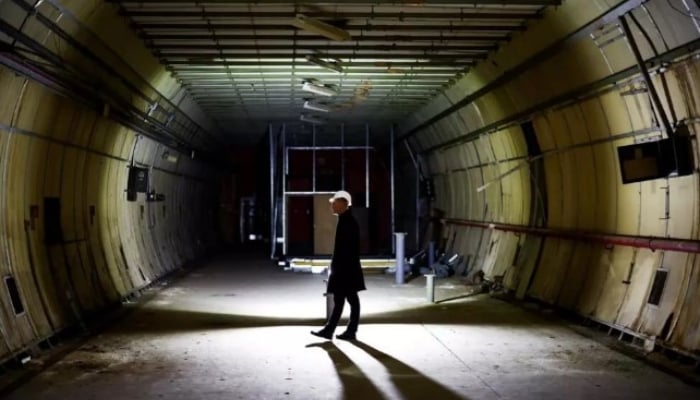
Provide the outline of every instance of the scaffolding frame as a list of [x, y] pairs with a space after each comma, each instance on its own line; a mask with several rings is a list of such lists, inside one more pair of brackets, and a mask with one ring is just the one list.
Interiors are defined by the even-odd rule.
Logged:
[[[287, 145], [287, 133], [286, 124], [282, 124], [278, 140], [276, 139], [271, 125], [269, 126], [268, 133], [270, 137], [270, 165], [271, 215], [275, 215], [271, 223], [271, 246], [272, 250], [271, 259], [276, 257], [278, 243], [282, 244], [281, 257], [286, 257], [288, 253], [288, 223], [287, 218], [288, 198], [296, 196], [333, 195], [335, 192], [317, 190], [317, 178], [316, 151], [329, 150], [339, 150], [341, 154], [341, 191], [346, 189], [346, 150], [364, 150], [365, 157], [365, 207], [370, 208], [370, 158], [372, 149], [376, 152], [376, 148], [370, 144], [370, 125], [365, 123], [365, 142], [363, 146], [345, 146], [345, 125], [340, 123], [340, 146], [334, 145], [317, 145], [316, 126], [312, 125], [312, 146]], [[290, 151], [312, 151], [312, 186], [310, 191], [293, 191], [287, 190], [287, 177], [289, 173]], [[393, 126], [390, 133], [391, 137], [390, 154], [390, 215], [391, 221], [390, 226], [392, 238], [395, 227], [395, 168], [394, 164], [395, 140]], [[278, 152], [281, 148], [281, 178], [275, 172], [279, 166], [277, 162]], [[278, 197], [275, 189], [277, 181], [281, 179], [282, 189]], [[279, 216], [282, 220], [281, 235], [278, 237], [278, 226]], [[278, 201], [281, 201], [281, 213], [276, 212], [279, 208]], [[392, 240], [392, 252], [394, 250]]]

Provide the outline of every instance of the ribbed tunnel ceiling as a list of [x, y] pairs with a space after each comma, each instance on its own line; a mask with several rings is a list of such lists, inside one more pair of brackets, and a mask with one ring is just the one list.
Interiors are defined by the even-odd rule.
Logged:
[[[173, 0], [138, 2], [119, 2], [113, 0], [139, 33], [149, 48], [176, 76], [205, 111], [226, 130], [238, 137], [261, 133], [268, 122], [291, 122], [292, 129], [304, 128], [301, 115], [325, 122], [341, 122], [358, 125], [370, 123], [375, 127], [385, 127], [406, 117], [505, 42], [515, 33], [526, 29], [528, 22], [539, 18], [544, 7], [559, 4], [560, 0], [486, 0], [467, 2], [445, 1], [427, 1], [386, 3], [363, 1], [330, 3], [323, 1], [288, 2], [260, 1], [253, 3], [217, 0], [201, 2]], [[347, 32], [349, 37], [339, 41], [294, 25], [299, 15], [314, 21], [320, 21]], [[339, 94], [330, 98], [301, 90], [305, 81], [335, 89]], [[322, 67], [308, 60], [311, 56], [341, 66], [342, 72]], [[306, 101], [331, 111], [325, 112], [303, 108]]]

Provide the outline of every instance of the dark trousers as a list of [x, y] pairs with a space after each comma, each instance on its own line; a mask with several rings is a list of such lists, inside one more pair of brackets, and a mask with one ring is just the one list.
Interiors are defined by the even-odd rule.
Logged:
[[334, 293], [334, 303], [333, 310], [325, 328], [325, 329], [333, 333], [337, 326], [343, 311], [345, 300], [349, 303], [351, 308], [350, 319], [346, 331], [350, 333], [356, 333], [358, 328], [360, 312], [360, 304], [357, 292], [351, 292], [347, 293]]

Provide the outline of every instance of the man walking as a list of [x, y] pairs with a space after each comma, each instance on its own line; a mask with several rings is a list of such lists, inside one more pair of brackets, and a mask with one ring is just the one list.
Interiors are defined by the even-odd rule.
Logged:
[[360, 262], [359, 249], [359, 227], [351, 212], [352, 201], [350, 193], [344, 191], [338, 191], [330, 200], [333, 213], [338, 215], [334, 251], [330, 267], [330, 275], [326, 291], [334, 295], [334, 306], [331, 315], [324, 328], [318, 331], [311, 331], [313, 335], [327, 339], [331, 339], [341, 316], [346, 299], [350, 305], [351, 309], [350, 319], [346, 331], [335, 337], [345, 340], [355, 340], [360, 314], [360, 305], [358, 292], [366, 289]]

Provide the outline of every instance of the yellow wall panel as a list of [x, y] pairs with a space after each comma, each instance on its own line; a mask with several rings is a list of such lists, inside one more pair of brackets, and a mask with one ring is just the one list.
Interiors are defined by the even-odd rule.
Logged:
[[686, 349], [696, 349], [700, 347], [700, 307], [696, 307], [700, 302], [700, 257], [694, 254], [692, 268], [687, 283], [687, 293], [680, 307], [676, 324], [672, 332], [671, 342], [676, 345]]
[[598, 194], [598, 185], [597, 178], [599, 174], [596, 167], [594, 155], [591, 149], [588, 147], [574, 150], [570, 152], [573, 157], [573, 161], [575, 164], [575, 169], [569, 174], [575, 182], [573, 193], [576, 197], [575, 203], [567, 203], [570, 210], [576, 204], [575, 208], [576, 226], [580, 229], [593, 231], [600, 228], [595, 224], [597, 215], [602, 206]]
[[694, 260], [687, 254], [672, 252], [665, 252], [661, 264], [662, 267], [668, 270], [668, 274], [660, 301], [658, 306], [648, 304], [642, 312], [640, 331], [651, 336], [660, 336], [666, 323], [673, 327], [678, 316], [680, 303], [682, 304], [682, 295], [685, 295], [685, 287], [691, 274], [690, 270]]
[[47, 197], [59, 197], [61, 189], [61, 177], [62, 173], [61, 166], [63, 161], [64, 151], [64, 147], [54, 143], [50, 143], [47, 148], [46, 158], [47, 160], [47, 167], [45, 171], [43, 179], [44, 195]]
[[639, 234], [643, 236], [652, 236], [661, 237], [665, 236], [666, 225], [667, 223], [665, 212], [665, 208], [668, 184], [668, 180], [662, 179], [642, 182], [640, 185], [641, 197], [641, 208], [640, 212], [643, 217], [640, 222], [640, 227]]
[[637, 249], [636, 253], [635, 262], [629, 281], [630, 281], [626, 296], [619, 313], [616, 322], [621, 325], [636, 330], [640, 327], [640, 315], [646, 305], [649, 293], [650, 283], [653, 279], [655, 271], [659, 265], [661, 253], [645, 249]]
[[608, 275], [612, 261], [612, 251], [606, 249], [602, 251], [597, 251], [589, 255], [588, 271], [581, 291], [576, 309], [582, 314], [588, 316], [593, 315], [598, 305], [600, 296], [602, 295], [604, 285], [607, 280]]
[[552, 303], [556, 300], [561, 289], [562, 281], [566, 275], [570, 264], [574, 243], [569, 241], [551, 238], [546, 238], [536, 273], [529, 293], [534, 297]]
[[652, 109], [651, 101], [646, 93], [642, 95], [627, 95], [623, 99], [632, 124], [632, 130], [635, 131], [646, 129], [654, 126], [654, 116]]
[[587, 277], [591, 270], [590, 265], [592, 260], [598, 260], [600, 252], [605, 251], [601, 246], [585, 243], [576, 244], [568, 266], [564, 279], [562, 280], [558, 295], [556, 299], [556, 304], [562, 307], [570, 309], [575, 309], [584, 286]]
[[607, 264], [608, 268], [602, 288], [601, 293], [595, 308], [594, 316], [600, 320], [608, 322], [613, 322], [617, 320], [619, 310], [623, 302], [628, 289], [628, 285], [622, 282], [627, 279], [632, 261], [634, 260], [634, 251], [631, 247], [615, 246], [610, 252], [611, 263]]
[[668, 180], [669, 186], [669, 208], [668, 233], [669, 237], [688, 239], [698, 238], [694, 235], [698, 228], [698, 204], [697, 191], [700, 186], [697, 175], [672, 178]]
[[611, 91], [598, 96], [602, 109], [605, 114], [607, 125], [611, 135], [615, 135], [629, 132], [633, 130], [632, 122], [625, 100], [621, 97], [619, 93], [615, 91]]

